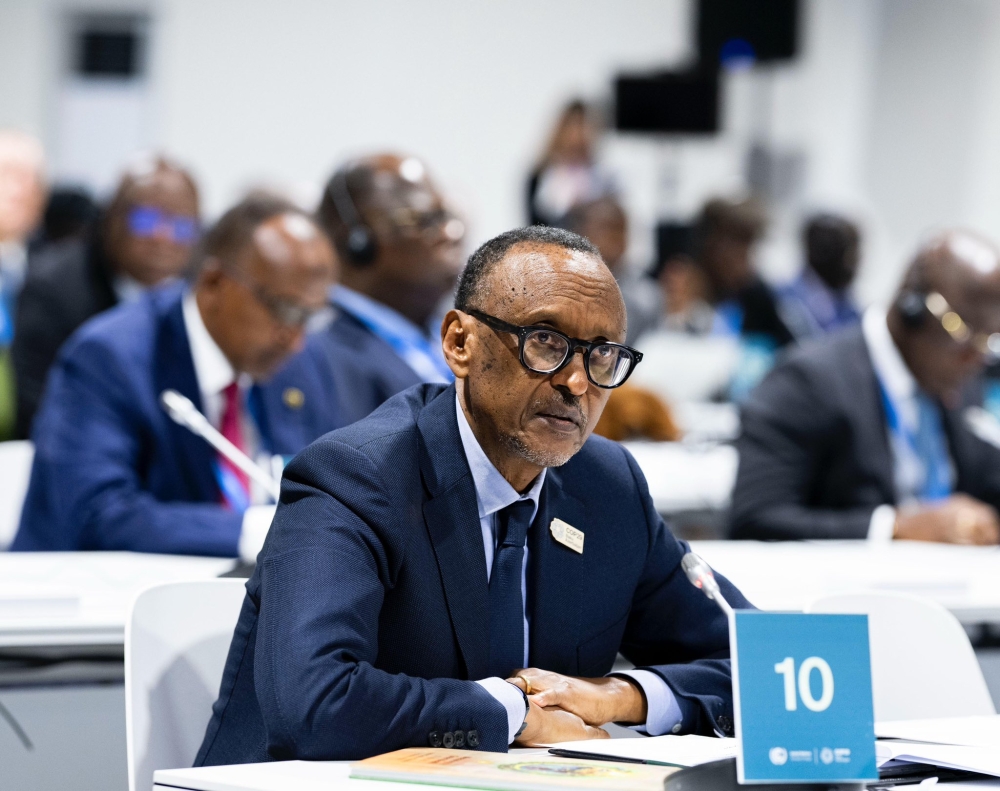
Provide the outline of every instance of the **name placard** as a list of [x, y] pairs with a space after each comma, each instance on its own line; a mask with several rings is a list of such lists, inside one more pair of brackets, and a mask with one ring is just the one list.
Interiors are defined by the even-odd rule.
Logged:
[[742, 745], [738, 753], [738, 777], [740, 783], [868, 781], [877, 779], [868, 625], [867, 615], [776, 613], [737, 610], [731, 622], [731, 635], [736, 734]]

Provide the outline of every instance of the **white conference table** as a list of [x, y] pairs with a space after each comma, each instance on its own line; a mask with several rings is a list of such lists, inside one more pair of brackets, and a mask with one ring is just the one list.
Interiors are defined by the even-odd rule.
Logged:
[[154, 584], [213, 578], [233, 568], [233, 559], [159, 555], [126, 552], [14, 553], [2, 552], [0, 556], [0, 649], [87, 646], [123, 647], [126, 621], [134, 598], [141, 590]]
[[826, 595], [867, 590], [896, 592], [922, 596], [937, 601], [966, 625], [1000, 623], [1000, 547], [973, 547], [898, 541], [876, 546], [866, 541], [760, 542], [736, 541], [693, 541], [690, 546], [715, 569], [732, 581], [756, 607], [771, 610], [804, 610], [813, 600]]
[[[156, 771], [154, 775], [154, 791], [273, 791], [398, 791], [405, 786], [414, 789], [427, 789], [427, 785], [354, 779], [349, 778], [350, 762], [317, 762], [289, 761], [264, 764], [252, 764]], [[968, 782], [948, 782], [946, 791], [984, 791], [988, 789], [1000, 789], [1000, 779]]]

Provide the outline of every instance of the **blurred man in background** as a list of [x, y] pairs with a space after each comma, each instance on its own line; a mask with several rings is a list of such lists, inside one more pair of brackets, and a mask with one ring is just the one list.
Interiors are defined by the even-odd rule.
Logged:
[[608, 196], [578, 204], [571, 209], [558, 225], [591, 240], [601, 252], [602, 257], [616, 279], [625, 301], [628, 323], [626, 343], [634, 344], [641, 335], [657, 325], [663, 314], [663, 296], [655, 281], [641, 273], [630, 272], [625, 257], [628, 241], [628, 219], [623, 207], [615, 198]]
[[776, 539], [910, 539], [958, 543], [994, 544], [1000, 537], [1000, 423], [975, 404], [968, 387], [981, 371], [986, 358], [1000, 352], [1000, 259], [994, 246], [966, 232], [951, 232], [933, 240], [917, 253], [889, 310], [869, 308], [860, 326], [828, 337], [793, 352], [754, 392], [743, 411], [739, 472], [732, 500], [731, 531], [733, 538]]
[[47, 246], [34, 258], [18, 305], [13, 356], [18, 385], [17, 434], [27, 438], [43, 393], [47, 375], [61, 346], [76, 328], [95, 315], [119, 303], [134, 301], [149, 287], [182, 275], [199, 234], [199, 203], [197, 187], [189, 173], [164, 159], [154, 159], [135, 166], [125, 174], [91, 238]]
[[682, 315], [671, 316], [670, 324], [696, 333], [754, 337], [767, 344], [773, 349], [786, 345], [794, 339], [779, 316], [774, 292], [757, 274], [753, 261], [753, 250], [763, 235], [766, 225], [766, 217], [761, 207], [753, 200], [731, 200], [714, 197], [704, 205], [695, 222], [692, 234], [692, 257], [695, 268], [690, 272], [698, 281], [687, 290], [692, 294], [700, 294], [700, 298], [685, 306], [675, 306]]
[[334, 388], [314, 341], [306, 345], [304, 331], [309, 319], [326, 307], [335, 262], [328, 240], [312, 219], [283, 200], [255, 195], [228, 211], [208, 233], [196, 257], [197, 272], [193, 283], [167, 284], [86, 323], [66, 344], [51, 375], [33, 433], [36, 449], [30, 484], [13, 550], [123, 550], [254, 558], [269, 525], [273, 507], [263, 505], [244, 472], [216, 452], [205, 440], [172, 421], [161, 407], [160, 395], [169, 388], [188, 398], [226, 438], [253, 459], [293, 454], [338, 425]]
[[[628, 241], [628, 221], [624, 209], [615, 198], [608, 196], [575, 205], [559, 223], [559, 225], [590, 240], [596, 247], [617, 281], [626, 307], [627, 321], [626, 344], [635, 344], [637, 338], [657, 325], [663, 313], [663, 295], [656, 282], [644, 274], [629, 273], [625, 257]], [[644, 439], [656, 441], [676, 441], [682, 435], [668, 407], [655, 393], [628, 382], [612, 391], [599, 421], [594, 430], [596, 434], [617, 441]]]
[[8, 439], [14, 434], [16, 405], [15, 384], [10, 349], [13, 341], [15, 308], [26, 275], [29, 238], [37, 228], [45, 201], [44, 153], [39, 142], [26, 134], [12, 131], [0, 131], [0, 440]]
[[782, 290], [780, 296], [780, 315], [798, 341], [813, 337], [856, 324], [860, 321], [860, 315], [850, 290], [857, 273], [860, 257], [860, 233], [857, 226], [845, 218], [830, 214], [820, 214], [812, 217], [804, 224], [802, 236], [806, 264], [798, 278]]
[[452, 292], [463, 263], [461, 244], [465, 225], [447, 210], [443, 198], [419, 159], [384, 153], [348, 163], [333, 175], [326, 187], [318, 212], [319, 220], [335, 244], [341, 264], [340, 281], [331, 298], [339, 314], [326, 337], [330, 361], [338, 378], [343, 418], [348, 424], [367, 415], [391, 396], [419, 382], [450, 382], [453, 377], [441, 353], [438, 327], [432, 326], [444, 298]]

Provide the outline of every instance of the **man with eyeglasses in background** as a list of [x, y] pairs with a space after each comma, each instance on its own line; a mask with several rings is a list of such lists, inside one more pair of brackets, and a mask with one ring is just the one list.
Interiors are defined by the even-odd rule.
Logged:
[[[284, 495], [250, 581], [214, 711], [196, 765], [295, 759], [357, 759], [405, 747], [423, 746], [504, 751], [510, 746], [606, 737], [605, 722], [627, 722], [649, 733], [734, 734], [727, 620], [720, 609], [689, 583], [680, 564], [688, 546], [673, 537], [656, 511], [639, 467], [622, 446], [591, 434], [612, 389], [625, 382], [642, 355], [626, 345], [626, 310], [616, 281], [591, 242], [566, 230], [533, 227], [504, 233], [485, 243], [470, 257], [441, 330], [441, 344], [455, 384], [420, 384], [396, 395], [369, 417], [324, 437], [299, 454], [286, 471]], [[641, 668], [609, 676], [618, 651]], [[751, 606], [728, 581], [719, 580], [734, 607]]]
[[166, 159], [157, 157], [138, 161], [123, 176], [101, 219], [96, 223], [90, 239], [50, 244], [31, 256], [28, 275], [17, 308], [13, 353], [17, 387], [17, 435], [27, 438], [42, 397], [47, 375], [59, 350], [75, 329], [93, 316], [120, 303], [133, 301], [150, 287], [182, 276], [199, 233], [199, 200], [196, 184], [188, 172]]
[[993, 244], [962, 230], [935, 237], [917, 252], [888, 311], [873, 306], [864, 313], [862, 324], [796, 350], [763, 381], [743, 408], [739, 471], [733, 496], [730, 527], [732, 538], [783, 539], [867, 539], [878, 542], [894, 538], [968, 544], [996, 544], [1000, 538], [1000, 424], [981, 407], [980, 377], [985, 362], [1000, 353], [1000, 260]]
[[170, 388], [189, 398], [221, 434], [250, 457], [270, 464], [274, 457], [295, 454], [313, 440], [340, 425], [333, 384], [307, 325], [325, 312], [335, 262], [328, 240], [311, 218], [282, 199], [257, 194], [232, 207], [206, 234], [195, 254], [190, 282], [164, 285], [87, 322], [67, 341], [52, 372], [34, 430], [35, 458], [14, 550], [123, 550], [241, 557], [253, 561], [274, 512], [244, 473], [202, 439], [171, 420], [161, 407], [160, 394]]
[[449, 383], [454, 378], [442, 355], [435, 325], [444, 313], [443, 300], [450, 296], [461, 268], [465, 225], [445, 207], [444, 199], [418, 158], [384, 153], [348, 162], [329, 179], [316, 215], [335, 244], [341, 266], [339, 283], [330, 296], [338, 314], [327, 336], [330, 363], [338, 378], [342, 413], [347, 423], [363, 418], [391, 396], [419, 382]]

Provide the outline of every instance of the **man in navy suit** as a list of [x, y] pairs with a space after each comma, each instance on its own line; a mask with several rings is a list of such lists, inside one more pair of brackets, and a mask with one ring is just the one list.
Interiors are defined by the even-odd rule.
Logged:
[[197, 275], [191, 284], [166, 286], [89, 321], [67, 342], [49, 379], [33, 433], [36, 450], [29, 488], [13, 550], [116, 550], [254, 557], [270, 522], [273, 507], [252, 505], [261, 499], [244, 474], [199, 437], [171, 421], [160, 405], [160, 393], [172, 388], [190, 399], [226, 437], [253, 458], [293, 454], [338, 424], [332, 384], [313, 341], [306, 342], [304, 328], [311, 316], [324, 309], [333, 273], [333, 253], [325, 237], [309, 217], [278, 198], [250, 197], [226, 213], [208, 233], [196, 255]]
[[[727, 622], [720, 609], [687, 581], [680, 562], [688, 547], [672, 536], [656, 512], [641, 471], [623, 447], [590, 434], [613, 388], [624, 382], [642, 355], [620, 343], [626, 332], [624, 303], [614, 279], [591, 242], [567, 231], [535, 227], [506, 233], [484, 244], [470, 259], [442, 328], [443, 352], [456, 378], [456, 385], [422, 384], [392, 398], [368, 418], [314, 442], [286, 468], [281, 503], [248, 587], [212, 718], [196, 763], [202, 765], [285, 759], [355, 759], [409, 746], [438, 746], [505, 751], [512, 742], [523, 745], [608, 736], [599, 726], [610, 721], [630, 723], [651, 733], [733, 734], [733, 710]], [[607, 677], [619, 651], [641, 668]], [[751, 606], [727, 580], [719, 582], [734, 607]]]
[[316, 216], [335, 243], [342, 267], [340, 282], [331, 295], [338, 314], [324, 339], [337, 382], [342, 414], [346, 424], [361, 419], [396, 393], [420, 382], [451, 382], [453, 378], [437, 339], [440, 302], [451, 294], [462, 265], [461, 246], [465, 225], [446, 210], [441, 194], [429, 178], [421, 160], [384, 153], [344, 164], [329, 180]]

